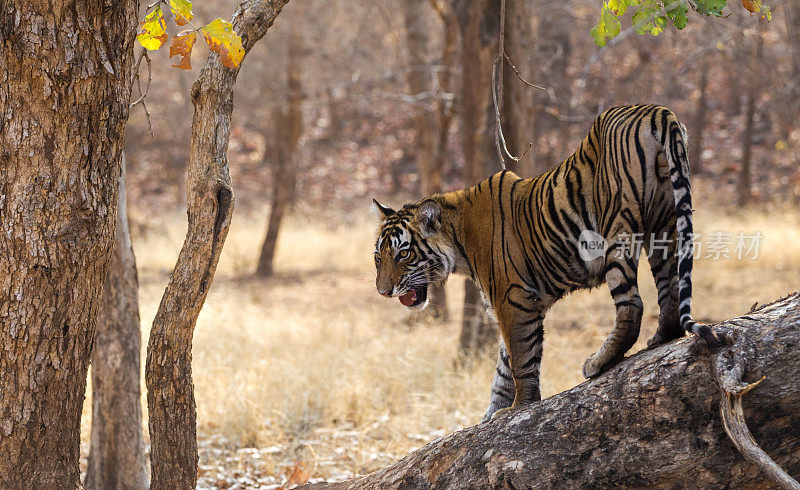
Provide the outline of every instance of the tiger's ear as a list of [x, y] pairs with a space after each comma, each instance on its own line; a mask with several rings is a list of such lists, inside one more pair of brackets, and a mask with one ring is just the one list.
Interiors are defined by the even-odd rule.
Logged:
[[441, 208], [439, 204], [432, 200], [427, 200], [420, 204], [416, 212], [416, 221], [419, 227], [422, 236], [425, 238], [431, 237], [439, 231], [441, 227]]
[[387, 219], [390, 215], [396, 214], [394, 210], [379, 203], [377, 200], [373, 199], [373, 204], [372, 208], [381, 218], [383, 220]]

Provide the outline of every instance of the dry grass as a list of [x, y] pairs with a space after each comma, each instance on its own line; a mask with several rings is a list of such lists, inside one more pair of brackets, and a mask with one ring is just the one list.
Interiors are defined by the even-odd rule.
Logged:
[[[196, 328], [193, 365], [201, 445], [202, 485], [225, 486], [219, 474], [249, 472], [279, 483], [294, 460], [307, 461], [306, 469], [316, 477], [339, 477], [370, 471], [437, 436], [479, 421], [486, 404], [494, 357], [490, 353], [470, 370], [453, 366], [464, 281], [456, 278], [447, 283], [452, 321], [433, 325], [407, 325], [407, 314], [398, 302], [385, 300], [375, 293], [371, 256], [375, 219], [366, 215], [355, 223], [332, 226], [305, 218], [290, 219], [279, 243], [276, 277], [266, 282], [250, 278], [262, 237], [262, 220], [235, 218], [213, 286]], [[764, 236], [758, 260], [696, 261], [694, 313], [698, 319], [722, 319], [744, 313], [754, 301], [767, 302], [797, 288], [800, 271], [800, 214], [789, 211], [730, 213], [702, 210], [696, 214], [697, 231], [761, 232]], [[581, 383], [581, 364], [601, 343], [613, 324], [614, 312], [606, 288], [574, 294], [558, 303], [547, 318], [542, 383], [544, 397]], [[168, 222], [164, 233], [135, 241], [140, 272], [143, 336], [145, 340], [183, 236], [180, 218]], [[639, 280], [646, 309], [639, 349], [655, 329], [658, 311], [650, 273], [644, 259]], [[257, 451], [235, 451], [244, 447], [261, 448]]]

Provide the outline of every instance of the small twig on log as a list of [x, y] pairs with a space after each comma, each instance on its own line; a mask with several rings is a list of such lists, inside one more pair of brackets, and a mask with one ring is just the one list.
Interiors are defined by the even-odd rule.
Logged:
[[765, 379], [765, 376], [753, 383], [746, 383], [742, 381], [744, 369], [743, 355], [739, 352], [732, 349], [720, 354], [716, 363], [715, 376], [722, 392], [720, 404], [720, 409], [724, 430], [739, 452], [749, 461], [756, 465], [771, 479], [783, 488], [790, 490], [800, 490], [800, 484], [788, 474], [762, 449], [754, 439], [748, 428], [742, 406], [742, 397]]

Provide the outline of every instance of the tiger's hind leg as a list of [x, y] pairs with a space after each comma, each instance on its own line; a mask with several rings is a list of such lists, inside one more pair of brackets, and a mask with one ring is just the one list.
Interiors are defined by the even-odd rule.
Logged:
[[514, 401], [515, 393], [515, 386], [507, 352], [504, 343], [501, 338], [495, 373], [491, 385], [490, 403], [480, 423], [490, 421], [496, 411], [510, 407]]
[[513, 293], [508, 296], [508, 301], [495, 308], [501, 331], [508, 355], [508, 362], [513, 380], [514, 393], [512, 406], [497, 409], [492, 418], [503, 412], [521, 407], [541, 400], [540, 385], [540, 367], [542, 358], [543, 336], [543, 315], [537, 308], [532, 308], [520, 301], [515, 301]]
[[[651, 235], [645, 245], [650, 266], [658, 293], [658, 302], [660, 310], [657, 332], [647, 341], [648, 348], [656, 347], [684, 335], [684, 331], [681, 327], [679, 319], [679, 280], [677, 274], [676, 234], [673, 220], [670, 226], [666, 226]], [[671, 228], [671, 232], [666, 230]]]
[[637, 273], [639, 253], [611, 248], [607, 253], [605, 278], [616, 307], [616, 319], [614, 328], [600, 349], [583, 364], [583, 373], [586, 378], [592, 378], [597, 376], [619, 362], [638, 339], [643, 311], [643, 304], [638, 290]]

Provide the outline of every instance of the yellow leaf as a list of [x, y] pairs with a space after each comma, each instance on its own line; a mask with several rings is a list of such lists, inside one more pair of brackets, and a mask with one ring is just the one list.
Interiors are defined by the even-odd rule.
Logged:
[[178, 67], [184, 70], [191, 69], [191, 54], [193, 46], [196, 41], [196, 35], [194, 31], [188, 30], [180, 33], [174, 36], [171, 41], [169, 55], [171, 59], [174, 56], [181, 56], [180, 63], [171, 65], [174, 67]]
[[217, 52], [223, 65], [229, 68], [234, 68], [238, 67], [243, 59], [245, 54], [240, 37], [234, 30], [232, 24], [222, 19], [216, 19], [202, 28], [206, 40], [211, 50]]
[[137, 39], [142, 46], [149, 50], [158, 50], [165, 44], [168, 38], [166, 31], [166, 25], [160, 5], [152, 12], [146, 16], [144, 20], [140, 25], [140, 29], [137, 35]]
[[192, 4], [189, 0], [169, 0], [171, 10], [175, 16], [175, 22], [177, 26], [183, 26], [193, 19]]

